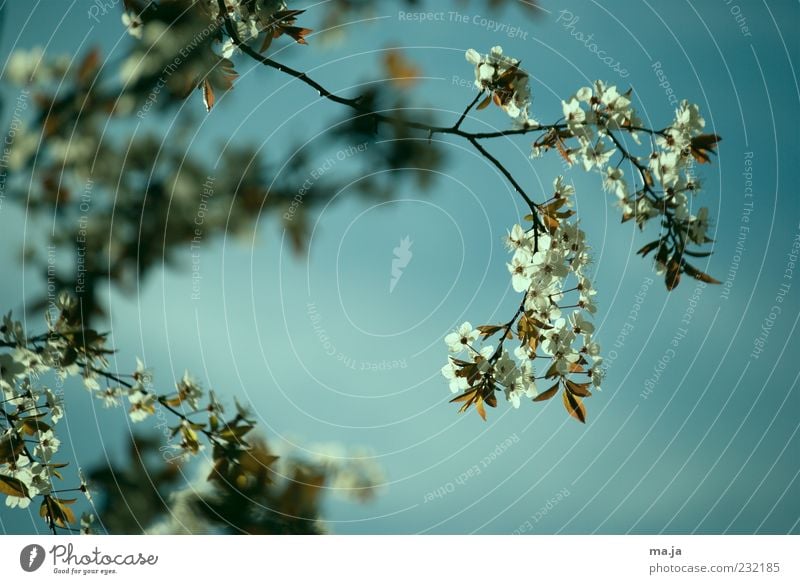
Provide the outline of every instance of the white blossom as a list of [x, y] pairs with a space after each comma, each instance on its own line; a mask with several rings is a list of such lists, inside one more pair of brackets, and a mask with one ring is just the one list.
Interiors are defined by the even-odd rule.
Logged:
[[448, 359], [448, 362], [441, 370], [442, 375], [448, 380], [450, 390], [453, 394], [468, 388], [468, 380], [464, 377], [458, 377], [456, 374], [458, 369], [451, 359]]
[[155, 396], [137, 389], [128, 394], [128, 398], [131, 408], [128, 414], [132, 422], [141, 422], [151, 415], [155, 413]]
[[5, 69], [5, 78], [12, 83], [19, 85], [26, 85], [32, 81], [35, 74], [40, 73], [43, 65], [44, 51], [42, 48], [37, 46], [27, 50], [23, 49], [14, 50], [9, 57]]
[[448, 346], [450, 352], [457, 354], [464, 350], [468, 345], [472, 345], [479, 337], [479, 331], [473, 329], [471, 323], [465, 322], [456, 329], [457, 330], [445, 336], [445, 342]]
[[45, 389], [46, 404], [49, 409], [50, 417], [53, 424], [55, 424], [64, 416], [63, 399], [48, 389]]
[[199, 401], [202, 397], [203, 393], [195, 379], [190, 375], [188, 371], [185, 371], [183, 378], [178, 383], [177, 387], [180, 398], [186, 401], [193, 410], [198, 410], [199, 406]]
[[616, 151], [615, 147], [606, 149], [606, 144], [602, 139], [598, 139], [593, 146], [586, 144], [580, 151], [581, 159], [585, 170], [588, 171], [595, 167], [602, 170]]
[[129, 12], [123, 12], [121, 19], [124, 26], [126, 27], [128, 34], [138, 39], [142, 39], [143, 24], [141, 17], [137, 14]]
[[475, 85], [478, 90], [491, 92], [494, 100], [513, 120], [515, 127], [535, 126], [536, 122], [529, 119], [529, 108], [532, 100], [528, 74], [518, 68], [520, 61], [504, 55], [501, 46], [494, 46], [487, 55], [482, 55], [472, 48], [465, 53], [466, 60], [475, 66]]
[[55, 436], [52, 430], [48, 430], [39, 434], [38, 444], [34, 447], [33, 455], [39, 458], [46, 462], [50, 460], [54, 454], [58, 451], [61, 443], [59, 439]]

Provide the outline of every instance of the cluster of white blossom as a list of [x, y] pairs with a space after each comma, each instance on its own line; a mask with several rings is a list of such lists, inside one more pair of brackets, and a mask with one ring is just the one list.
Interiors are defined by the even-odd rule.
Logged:
[[[63, 478], [60, 471], [68, 464], [56, 460], [62, 443], [55, 433], [55, 427], [64, 416], [64, 406], [60, 391], [36, 382], [40, 377], [54, 369], [60, 374], [56, 379], [60, 386], [64, 377], [80, 370], [74, 363], [74, 356], [61, 341], [46, 342], [27, 338], [21, 322], [13, 320], [10, 311], [4, 318], [0, 331], [0, 345], [8, 350], [0, 355], [0, 457], [0, 478], [8, 507], [27, 508], [36, 496], [50, 496], [54, 505], [66, 505], [64, 501], [52, 495], [55, 491], [54, 480]], [[85, 480], [79, 468], [80, 491], [91, 501], [91, 496]], [[87, 339], [90, 345], [93, 339]]]
[[504, 55], [502, 47], [494, 46], [487, 55], [483, 55], [470, 48], [466, 53], [466, 59], [475, 66], [475, 86], [478, 90], [487, 92], [491, 95], [479, 108], [486, 107], [492, 101], [506, 112], [512, 119], [515, 127], [528, 127], [537, 125], [535, 120], [531, 119], [529, 111], [532, 99], [528, 74], [519, 67], [521, 61]]
[[[508, 266], [514, 290], [525, 294], [517, 315], [506, 325], [488, 325], [475, 328], [467, 321], [444, 339], [452, 356], [441, 370], [453, 393], [464, 391], [466, 396], [483, 387], [475, 396], [491, 406], [491, 393], [500, 385], [511, 404], [518, 409], [522, 396], [541, 401], [536, 380], [557, 378], [556, 385], [545, 392], [551, 394], [541, 399], [550, 399], [560, 383], [579, 397], [589, 397], [588, 384], [600, 387], [602, 376], [600, 349], [592, 337], [595, 328], [588, 317], [596, 311], [593, 298], [596, 293], [586, 272], [591, 260], [584, 233], [575, 223], [557, 220], [558, 214], [565, 218], [571, 215], [571, 211], [558, 211], [564, 207], [570, 207], [574, 189], [559, 176], [554, 182], [554, 193], [549, 203], [540, 207], [542, 214], [552, 222], [548, 233], [514, 224], [505, 242], [513, 256]], [[500, 333], [499, 347], [488, 345], [479, 348], [475, 345], [481, 336], [488, 338]], [[513, 333], [519, 342], [512, 355], [503, 345]], [[568, 377], [585, 375], [585, 383], [577, 383]]]
[[[70, 60], [67, 54], [52, 58], [45, 57], [44, 50], [38, 46], [29, 49], [18, 49], [12, 52], [8, 58], [3, 75], [4, 80], [20, 88], [20, 95], [17, 101], [18, 106], [13, 113], [5, 145], [6, 151], [5, 166], [12, 171], [18, 171], [36, 153], [40, 143], [40, 135], [30, 127], [25, 115], [31, 91], [38, 93], [50, 87], [57, 86], [70, 68]], [[53, 140], [53, 145], [63, 152], [68, 143], [62, 140]]]
[[[61, 390], [68, 377], [81, 376], [85, 388], [107, 407], [119, 406], [125, 398], [129, 405], [129, 417], [132, 422], [140, 422], [155, 414], [158, 404], [172, 408], [187, 406], [193, 413], [201, 410], [199, 399], [204, 395], [196, 381], [187, 373], [177, 382], [175, 395], [158, 396], [150, 390], [151, 373], [138, 358], [136, 368], [127, 381], [122, 377], [106, 372], [104, 336], [82, 327], [77, 327], [63, 316], [75, 310], [75, 300], [66, 295], [60, 295], [56, 304], [62, 313], [56, 320], [48, 315], [48, 333], [35, 337], [27, 337], [21, 322], [13, 319], [11, 313], [4, 316], [0, 334], [0, 346], [6, 349], [0, 356], [0, 475], [7, 506], [26, 508], [36, 496], [49, 496], [55, 491], [54, 480], [63, 478], [58, 470], [67, 465], [57, 460], [61, 442], [55, 432], [55, 426], [65, 416]], [[173, 430], [173, 435], [181, 434], [180, 442], [171, 447], [181, 452], [175, 458], [198, 453], [202, 448], [197, 439], [197, 431], [205, 426], [192, 423], [180, 413], [180, 420]], [[209, 404], [203, 408], [215, 421], [208, 426], [213, 429], [221, 427], [217, 418], [223, 411], [213, 392], [209, 392]], [[56, 391], [42, 384], [42, 378], [48, 373], [53, 374], [60, 391]], [[89, 490], [82, 475], [80, 490], [90, 499]], [[51, 504], [68, 504], [55, 497], [51, 497]], [[223, 440], [227, 439], [224, 431], [218, 435]]]
[[[245, 42], [254, 39], [274, 25], [275, 15], [287, 8], [286, 3], [282, 0], [225, 0], [226, 13], [237, 29], [239, 37]], [[133, 11], [125, 11], [122, 15], [122, 22], [131, 36], [141, 40], [144, 26], [141, 16]], [[218, 0], [201, 0], [200, 4], [208, 15], [211, 22], [218, 22], [220, 13]], [[229, 40], [225, 47], [229, 57], [233, 50], [233, 43]]]
[[[682, 101], [677, 109], [674, 121], [667, 127], [659, 131], [646, 130], [631, 103], [631, 90], [621, 94], [616, 87], [597, 80], [592, 87], [583, 87], [573, 96], [562, 103], [564, 122], [570, 135], [577, 140], [577, 147], [559, 143], [562, 154], [570, 165], [578, 160], [586, 171], [595, 170], [601, 173], [605, 190], [615, 195], [625, 220], [633, 218], [641, 228], [653, 217], [666, 216], [693, 244], [707, 243], [708, 209], [704, 207], [693, 214], [691, 196], [699, 191], [701, 185], [693, 173], [695, 161], [708, 162], [708, 154], [713, 151], [719, 136], [703, 134], [705, 123], [697, 105]], [[649, 135], [651, 148], [641, 158], [622, 149], [619, 139], [612, 133], [620, 131], [629, 135], [637, 145], [641, 145], [643, 132]], [[628, 159], [642, 184], [642, 188], [632, 191], [625, 177], [622, 163]], [[538, 140], [533, 146], [532, 156], [537, 157], [552, 144]], [[615, 153], [620, 155], [619, 164], [610, 164]]]

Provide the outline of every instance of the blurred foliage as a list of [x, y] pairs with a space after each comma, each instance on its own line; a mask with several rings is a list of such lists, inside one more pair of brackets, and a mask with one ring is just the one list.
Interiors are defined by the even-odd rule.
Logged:
[[[203, 111], [195, 106], [180, 107], [188, 96], [201, 92], [207, 107], [235, 122], [241, 115], [218, 100], [220, 94], [235, 88], [237, 75], [233, 61], [227, 56], [219, 23], [209, 18], [210, 1], [170, 0], [148, 3], [128, 0], [127, 7], [137, 12], [141, 23], [128, 27], [135, 40], [120, 62], [108, 63], [98, 47], [75, 59], [19, 49], [10, 58], [5, 79], [30, 96], [11, 147], [7, 184], [8, 199], [20, 202], [31, 218], [42, 217], [41, 239], [29, 234], [25, 251], [26, 263], [40, 271], [51, 286], [76, 294], [87, 321], [107, 316], [99, 292], [106, 285], [133, 294], [161, 263], [176, 267], [179, 255], [191, 246], [212, 244], [224, 232], [250, 236], [260, 216], [278, 216], [295, 252], [304, 253], [315, 211], [351, 182], [354, 192], [379, 200], [389, 199], [410, 179], [417, 190], [431, 187], [432, 172], [445, 162], [440, 147], [399, 123], [377, 125], [357, 113], [342, 127], [301, 148], [284, 145], [264, 155], [255, 145], [239, 144], [189, 148]], [[393, 58], [377, 64], [376, 77], [390, 80], [373, 83], [363, 102], [401, 113], [412, 105], [406, 92], [396, 92], [398, 70], [407, 73], [401, 84], [410, 86], [419, 67], [394, 52]], [[333, 149], [346, 153], [352, 147], [364, 151], [335, 172], [306, 181]], [[405, 169], [403, 173], [379, 173], [360, 181], [363, 169]], [[32, 312], [45, 307], [47, 298], [25, 299]], [[327, 14], [347, 15], [332, 5]], [[360, 3], [347, 3], [347, 10], [358, 10]], [[297, 87], [298, 99], [303, 99], [307, 90]], [[53, 248], [59, 260], [53, 265]], [[255, 47], [265, 44], [257, 37]]]
[[[155, 400], [166, 409], [181, 404], [187, 396], [153, 396], [144, 390], [139, 368], [128, 383], [94, 363], [106, 364], [102, 336], [88, 327], [109, 315], [99, 296], [105, 287], [136, 294], [149, 274], [161, 265], [177, 266], [180, 254], [197, 245], [211, 245], [223, 234], [250, 236], [260, 216], [278, 216], [295, 252], [303, 253], [314, 214], [348, 183], [358, 195], [387, 201], [410, 180], [417, 191], [431, 188], [433, 172], [446, 162], [440, 147], [402, 122], [410, 110], [418, 123], [430, 122], [399, 88], [410, 88], [423, 70], [397, 51], [389, 53], [360, 101], [369, 111], [393, 111], [395, 117], [377, 125], [374, 117], [353, 111], [332, 132], [300, 149], [288, 143], [264, 156], [256, 144], [208, 145], [203, 156], [189, 147], [203, 108], [182, 107], [187, 96], [201, 94], [206, 110], [238, 120], [242, 114], [218, 99], [237, 85], [236, 59], [215, 14], [217, 0], [125, 0], [119, 7], [133, 41], [119, 61], [107, 61], [99, 47], [78, 56], [45, 54], [39, 49], [17, 50], [9, 57], [3, 82], [13, 84], [19, 97], [8, 135], [13, 138], [3, 162], [3, 195], [25, 209], [30, 224], [23, 258], [47, 281], [48, 297], [24, 300], [32, 312], [52, 308], [51, 293], [64, 290], [75, 296], [46, 334], [27, 339], [17, 322], [2, 344], [15, 352], [1, 355], [21, 371], [3, 369], [7, 397], [3, 410], [9, 449], [2, 463], [16, 474], [22, 434], [38, 437], [40, 449], [47, 440], [42, 422], [18, 421], [26, 407], [54, 416], [60, 405], [51, 404], [46, 389], [33, 393], [29, 384], [43, 369], [82, 375], [86, 386], [97, 398], [114, 402], [127, 395], [132, 407], [130, 417], [153, 414]], [[275, 455], [261, 438], [242, 439], [253, 427], [239, 417], [223, 426], [200, 427], [175, 410], [182, 452], [199, 453], [198, 431], [212, 439], [212, 470], [200, 481], [187, 481], [188, 466], [181, 457], [166, 461], [158, 438], [137, 436], [130, 443], [127, 460], [112, 460], [88, 473], [102, 529], [110, 533], [324, 533], [320, 515], [326, 489], [342, 491], [363, 502], [370, 499], [383, 478], [367, 456], [343, 463], [335, 457], [312, 460]], [[241, 0], [238, 34], [261, 52], [278, 49], [278, 42], [304, 43], [309, 30], [294, 24], [303, 11], [287, 10], [282, 1]], [[54, 468], [36, 471], [47, 480], [36, 488], [44, 500], [41, 513], [52, 528], [77, 529], [71, 501], [52, 497], [45, 483], [58, 474]], [[360, 0], [335, 0], [324, 5], [323, 29], [333, 28], [370, 10], [373, 3]], [[354, 148], [359, 153], [344, 171], [309, 179], [333, 146], [350, 159]], [[4, 474], [3, 493], [21, 502], [35, 497], [19, 479]], [[405, 7], [440, 9], [439, 4], [405, 0]], [[103, 390], [95, 381], [98, 374], [121, 385]], [[482, 0], [478, 4], [496, 9], [512, 1]], [[297, 100], [316, 98], [299, 87]], [[80, 531], [89, 532], [91, 520], [81, 518]], [[364, 169], [404, 172], [378, 172], [362, 180]], [[90, 494], [82, 476], [79, 491]]]
[[[99, 526], [109, 534], [197, 534], [201, 533], [250, 534], [326, 534], [325, 524], [320, 518], [325, 497], [340, 484], [343, 477], [361, 477], [358, 464], [353, 462], [332, 464], [321, 459], [313, 460], [276, 456], [262, 438], [250, 438], [250, 448], [242, 452], [235, 465], [216, 464], [207, 476], [195, 481], [187, 480], [186, 474], [192, 473], [179, 461], [163, 459], [157, 439], [134, 437], [128, 452], [129, 460], [98, 467], [91, 472], [90, 481], [98, 503]], [[366, 502], [372, 499], [379, 485], [360, 482], [356, 492], [351, 491], [349, 496], [357, 501]]]

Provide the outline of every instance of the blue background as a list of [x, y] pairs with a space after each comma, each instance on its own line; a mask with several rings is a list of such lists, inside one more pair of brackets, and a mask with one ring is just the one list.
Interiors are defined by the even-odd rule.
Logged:
[[[603, 390], [587, 402], [589, 421], [586, 427], [567, 417], [560, 403], [526, 404], [516, 411], [502, 402], [485, 424], [474, 413], [458, 416], [439, 370], [447, 358], [442, 336], [465, 319], [477, 324], [506, 321], [519, 302], [506, 271], [502, 235], [525, 211], [505, 180], [463, 140], [443, 138], [448, 161], [428, 194], [407, 183], [388, 204], [366, 203], [345, 190], [318, 215], [307, 258], [293, 256], [276, 217], [263, 218], [253, 240], [219, 239], [201, 251], [201, 301], [191, 301], [191, 258], [188, 246], [177, 269], [166, 266], [143, 282], [137, 298], [104, 289], [114, 317], [109, 326], [125, 370], [139, 354], [166, 385], [187, 368], [230, 401], [235, 394], [252, 404], [270, 441], [303, 447], [329, 441], [370, 447], [389, 478], [374, 502], [362, 506], [329, 497], [325, 516], [335, 533], [800, 533], [798, 338], [800, 283], [783, 277], [792, 243], [800, 230], [798, 147], [798, 3], [790, 1], [740, 3], [751, 37], [744, 35], [733, 13], [736, 2], [573, 2], [563, 6], [580, 19], [574, 25], [631, 72], [624, 80], [570, 33], [547, 2], [536, 19], [513, 7], [491, 14], [480, 4], [436, 3], [445, 21], [421, 23], [403, 21], [391, 3], [377, 3], [370, 22], [347, 25], [340, 45], [310, 38], [310, 47], [288, 46], [276, 58], [305, 70], [326, 86], [347, 95], [358, 94], [360, 84], [380, 75], [384, 50], [399, 46], [426, 76], [408, 93], [415, 105], [434, 111], [443, 124], [452, 122], [473, 96], [465, 49], [484, 51], [497, 44], [522, 61], [532, 76], [533, 116], [544, 123], [560, 117], [560, 101], [596, 78], [635, 89], [637, 107], [649, 126], [663, 127], [675, 112], [652, 67], [658, 61], [677, 96], [700, 104], [709, 130], [724, 136], [714, 165], [699, 169], [706, 188], [695, 203], [712, 209], [714, 255], [700, 264], [722, 281], [729, 277], [745, 202], [744, 159], [752, 151], [754, 202], [744, 253], [726, 300], [720, 286], [700, 289], [688, 279], [672, 294], [634, 252], [652, 238], [623, 223], [597, 176], [575, 168], [565, 172], [577, 188], [579, 217], [593, 247], [599, 308], [595, 324], [610, 367]], [[213, 151], [222, 139], [263, 144], [276, 160], [288, 144], [318, 136], [345, 113], [339, 105], [319, 100], [311, 89], [238, 57], [239, 83], [202, 121], [192, 147], [197, 152]], [[42, 45], [48, 54], [79, 53], [98, 43], [111, 62], [130, 43], [115, 11], [97, 23], [87, 18], [88, 2], [5, 2], [0, 63], [15, 48]], [[122, 455], [130, 428], [123, 410], [104, 410], [77, 387], [68, 397], [64, 454], [83, 467]], [[20, 245], [39, 245], [47, 222], [25, 217], [24, 207], [6, 200], [0, 210], [1, 306], [18, 309], [42, 284], [38, 275], [19, 268]], [[541, 196], [564, 169], [555, 152], [536, 162], [528, 158], [530, 139], [521, 137], [485, 143], [530, 191]], [[792, 284], [760, 358], [751, 358], [753, 344], [783, 282]], [[647, 398], [644, 388], [699, 293], [687, 332]], [[406, 235], [413, 239], [413, 257], [393, 292], [389, 292], [392, 251]], [[0, 509], [0, 529], [13, 533], [44, 529], [38, 517]], [[465, 129], [506, 129], [509, 119], [494, 107], [467, 120]], [[525, 34], [512, 40], [471, 21], [475, 13], [520, 27]], [[313, 329], [307, 304], [312, 303], [336, 352], [332, 357]], [[403, 360], [407, 366], [387, 371], [361, 371], [362, 363]], [[309, 9], [302, 22], [313, 27], [320, 21], [313, 5]], [[308, 170], [349, 144], [333, 144]], [[468, 23], [451, 22], [449, 11], [461, 10]], [[511, 438], [516, 441], [492, 459], [496, 446]], [[183, 105], [202, 112], [199, 94]], [[357, 157], [330, 170], [344, 174]], [[15, 91], [3, 86], [5, 102], [13, 102]], [[155, 116], [145, 122], [154, 130], [164, 121]], [[476, 464], [482, 472], [458, 482]]]

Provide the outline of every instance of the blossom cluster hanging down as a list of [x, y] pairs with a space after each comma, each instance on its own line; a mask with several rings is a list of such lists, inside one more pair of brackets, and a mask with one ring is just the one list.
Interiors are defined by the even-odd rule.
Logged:
[[529, 118], [529, 108], [532, 100], [528, 74], [520, 68], [520, 61], [503, 55], [502, 47], [498, 46], [492, 48], [489, 54], [482, 55], [473, 49], [469, 49], [466, 54], [466, 59], [475, 66], [475, 87], [480, 91], [489, 93], [482, 103], [478, 105], [478, 110], [484, 109], [492, 103], [500, 107], [512, 118], [514, 126], [520, 128], [536, 125], [535, 121]]
[[[201, 435], [214, 446], [214, 464], [233, 465], [249, 448], [245, 437], [255, 426], [238, 406], [237, 415], [228, 421], [222, 419], [223, 409], [212, 390], [208, 392], [206, 403], [200, 404], [204, 392], [188, 373], [176, 384], [175, 393], [159, 395], [150, 388], [152, 375], [139, 359], [134, 373], [127, 375], [108, 372], [107, 355], [114, 352], [105, 346], [106, 336], [80, 325], [77, 317], [79, 309], [74, 298], [62, 293], [56, 304], [60, 312], [57, 318], [48, 317], [48, 332], [37, 336], [27, 336], [21, 323], [7, 313], [0, 328], [0, 346], [11, 350], [0, 355], [0, 493], [6, 494], [6, 506], [25, 508], [36, 498], [41, 498], [39, 513], [55, 532], [55, 528], [71, 529], [77, 522], [72, 507], [77, 499], [60, 497], [56, 482], [63, 480], [63, 470], [67, 465], [59, 455], [61, 443], [55, 432], [57, 423], [64, 417], [64, 407], [60, 389], [68, 377], [81, 377], [85, 388], [107, 407], [119, 406], [126, 400], [129, 407], [128, 416], [132, 422], [140, 422], [154, 416], [160, 407], [175, 418], [175, 425], [170, 427], [172, 437], [179, 437], [165, 446], [165, 460], [176, 462], [202, 452]], [[80, 486], [66, 491], [82, 492], [91, 501], [89, 487], [79, 471]], [[57, 390], [43, 384], [41, 380], [47, 373], [54, 374]], [[206, 420], [189, 420], [189, 414], [205, 414]], [[87, 516], [81, 519], [81, 529], [88, 528], [91, 519]]]
[[[530, 119], [531, 92], [528, 75], [520, 69], [520, 60], [505, 56], [501, 47], [493, 47], [487, 56], [471, 49], [466, 52], [466, 60], [475, 66], [475, 87], [490, 94], [476, 107], [479, 111], [494, 102], [513, 119], [514, 133], [542, 132], [533, 143], [531, 156], [536, 159], [549, 150], [557, 150], [570, 167], [579, 162], [583, 169], [600, 173], [604, 190], [615, 194], [624, 222], [634, 219], [640, 230], [653, 218], [660, 218], [660, 237], [638, 251], [644, 257], [655, 250], [656, 272], [664, 274], [667, 290], [675, 289], [683, 273], [707, 283], [719, 282], [687, 261], [687, 257], [704, 258], [711, 253], [688, 248], [710, 242], [708, 208], [694, 209], [693, 199], [701, 186], [693, 173], [694, 163], [709, 163], [721, 138], [715, 134], [704, 134], [705, 123], [698, 106], [682, 101], [670, 126], [660, 130], [646, 129], [631, 103], [632, 89], [622, 93], [615, 87], [598, 80], [561, 103], [562, 119], [546, 126]], [[570, 208], [574, 189], [558, 176], [552, 197], [539, 205], [528, 197], [506, 169], [477, 143], [477, 138], [511, 135], [505, 132], [475, 134], [471, 142], [502, 171], [531, 208], [531, 229], [516, 224], [508, 235], [508, 246], [514, 254], [508, 266], [514, 290], [525, 294], [515, 316], [505, 324], [474, 327], [467, 321], [445, 338], [451, 354], [442, 371], [453, 393], [462, 392], [451, 401], [462, 403], [461, 412], [474, 405], [485, 420], [485, 405], [496, 406], [495, 391], [502, 391], [515, 408], [524, 396], [540, 402], [561, 393], [567, 412], [583, 423], [587, 419], [583, 399], [591, 396], [590, 386], [600, 387], [603, 369], [598, 345], [591, 339], [594, 328], [587, 316], [596, 310], [593, 300], [595, 293], [585, 271], [590, 262], [583, 231], [568, 219], [575, 214]], [[642, 148], [642, 134], [651, 146], [641, 156], [630, 152], [626, 138]], [[626, 179], [625, 168], [631, 168], [640, 186], [632, 188]], [[477, 346], [477, 341], [499, 336], [497, 345]], [[512, 355], [504, 344], [512, 338], [519, 342]], [[459, 126], [479, 98], [475, 98], [455, 127]], [[549, 386], [540, 393], [537, 383]]]
[[[548, 400], [560, 392], [567, 412], [583, 423], [587, 419], [583, 399], [591, 396], [590, 386], [599, 387], [602, 379], [600, 348], [592, 337], [594, 327], [589, 317], [596, 309], [593, 299], [595, 292], [586, 271], [591, 262], [584, 233], [575, 222], [566, 221], [575, 213], [570, 209], [574, 190], [559, 176], [554, 182], [554, 191], [549, 201], [541, 206], [545, 231], [514, 224], [505, 242], [513, 256], [508, 266], [513, 290], [524, 294], [515, 316], [507, 323], [474, 327], [467, 321], [446, 337], [445, 341], [451, 354], [442, 371], [453, 393], [462, 392], [451, 401], [462, 403], [461, 412], [474, 405], [485, 420], [485, 405], [497, 406], [496, 392], [502, 391], [513, 407], [518, 408], [525, 397], [535, 402]], [[479, 347], [478, 342], [496, 336], [498, 340], [497, 346], [485, 344]], [[512, 349], [505, 346], [512, 339], [516, 346]]]
[[[676, 111], [674, 121], [666, 128], [655, 130], [645, 128], [631, 103], [631, 90], [621, 94], [616, 87], [597, 80], [592, 87], [583, 87], [562, 104], [564, 127], [554, 128], [533, 144], [532, 157], [539, 157], [547, 149], [556, 148], [570, 165], [579, 162], [586, 171], [596, 171], [601, 173], [603, 188], [616, 196], [623, 222], [633, 219], [642, 231], [653, 218], [659, 218], [662, 227], [660, 237], [638, 251], [644, 257], [655, 250], [656, 272], [664, 275], [667, 288], [671, 290], [679, 284], [682, 272], [707, 283], [718, 283], [715, 279], [688, 262], [687, 257], [706, 257], [710, 253], [687, 248], [712, 242], [708, 235], [709, 215], [707, 206], [698, 208], [693, 198], [699, 193], [701, 185], [694, 173], [695, 164], [708, 164], [721, 138], [717, 135], [704, 133], [705, 123], [697, 105], [682, 101]], [[647, 143], [643, 155], [631, 153], [621, 134], [627, 134], [635, 146], [641, 146], [645, 135]], [[624, 169], [627, 165], [640, 186], [632, 188], [628, 181]]]

